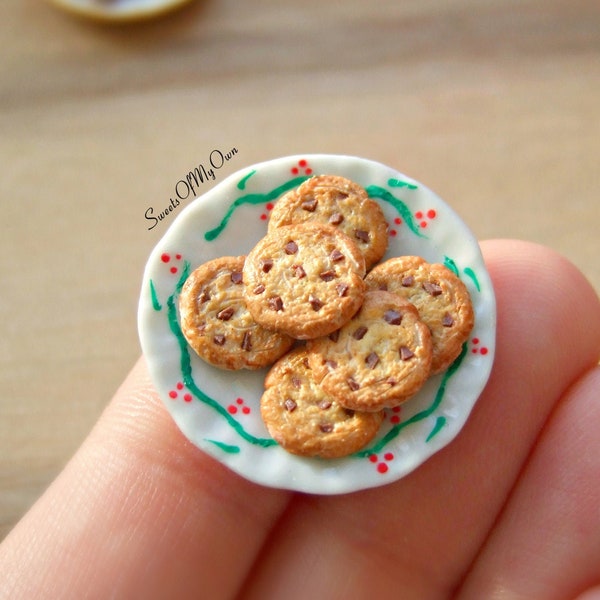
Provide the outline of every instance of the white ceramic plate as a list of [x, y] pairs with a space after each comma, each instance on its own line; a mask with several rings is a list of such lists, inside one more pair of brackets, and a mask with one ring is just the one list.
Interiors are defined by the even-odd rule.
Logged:
[[[331, 155], [306, 155], [281, 158], [244, 168], [191, 203], [179, 214], [149, 257], [142, 283], [138, 320], [141, 345], [158, 392], [181, 430], [194, 444], [244, 477], [264, 485], [312, 493], [335, 494], [378, 486], [403, 477], [448, 443], [459, 433], [490, 374], [495, 350], [495, 296], [476, 239], [453, 210], [429, 189], [387, 166], [361, 158]], [[188, 274], [201, 264], [218, 256], [246, 254], [266, 232], [269, 211], [280, 194], [298, 185], [311, 174], [334, 174], [344, 176], [364, 186], [372, 197], [379, 201], [389, 223], [389, 246], [386, 258], [397, 255], [419, 255], [431, 262], [443, 262], [465, 282], [473, 300], [476, 325], [462, 353], [449, 370], [430, 379], [421, 391], [396, 411], [389, 409], [378, 437], [362, 451], [346, 458], [330, 460], [297, 457], [286, 452], [270, 438], [260, 416], [259, 403], [266, 371], [224, 371], [207, 365], [191, 351], [179, 330], [177, 296]]]
[[159, 16], [190, 2], [192, 0], [49, 0], [54, 4], [76, 14], [107, 21], [131, 21]]

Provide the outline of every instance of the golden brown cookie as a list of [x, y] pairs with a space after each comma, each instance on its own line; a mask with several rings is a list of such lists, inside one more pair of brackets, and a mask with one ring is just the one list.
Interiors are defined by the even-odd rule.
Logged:
[[337, 229], [318, 223], [306, 222], [273, 229], [251, 250], [245, 262], [243, 273], [246, 304], [254, 319], [268, 329], [280, 330], [297, 339], [309, 339], [330, 333], [351, 318], [361, 305], [365, 290], [365, 265], [363, 257], [353, 240]]
[[257, 369], [271, 364], [291, 348], [294, 342], [292, 338], [282, 333], [266, 330], [255, 322], [246, 307], [243, 298], [243, 280], [242, 272], [245, 256], [217, 258], [202, 265], [193, 271], [184, 284], [179, 299], [179, 308], [182, 332], [189, 344], [200, 357], [212, 365], [230, 370], [241, 369]]
[[291, 453], [303, 456], [316, 456], [324, 458], [336, 458], [348, 455], [364, 447], [377, 433], [383, 419], [383, 412], [364, 413], [342, 408], [336, 400], [323, 391], [313, 378], [305, 348], [299, 348], [287, 354], [272, 367], [265, 380], [265, 391], [261, 399], [261, 414], [270, 434], [283, 448]]
[[320, 385], [344, 407], [356, 410], [377, 411], [387, 407], [397, 406], [420, 389], [430, 375], [432, 352], [431, 334], [428, 328], [420, 319], [416, 308], [407, 300], [396, 294], [383, 291], [368, 291], [361, 309], [353, 319], [332, 335], [309, 342], [307, 346], [311, 366]]
[[458, 356], [474, 325], [474, 313], [468, 290], [462, 281], [451, 271], [442, 264], [429, 263], [417, 255], [392, 258], [374, 267], [365, 279], [370, 289], [384, 289], [401, 295], [411, 301], [417, 308], [422, 319], [431, 329], [433, 344], [432, 373], [438, 373], [445, 370]]
[[368, 269], [382, 258], [388, 246], [388, 226], [381, 208], [378, 203], [370, 198], [363, 187], [343, 177], [330, 175], [320, 175], [308, 179], [297, 188], [284, 195], [276, 202], [269, 219], [269, 231], [277, 227], [312, 220], [336, 226], [354, 240], [365, 257], [366, 267]]

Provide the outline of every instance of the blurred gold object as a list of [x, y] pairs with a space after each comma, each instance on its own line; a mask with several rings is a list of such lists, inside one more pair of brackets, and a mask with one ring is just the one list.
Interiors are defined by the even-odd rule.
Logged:
[[191, 2], [193, 0], [50, 0], [51, 3], [72, 13], [101, 21], [114, 22], [129, 22], [158, 17]]

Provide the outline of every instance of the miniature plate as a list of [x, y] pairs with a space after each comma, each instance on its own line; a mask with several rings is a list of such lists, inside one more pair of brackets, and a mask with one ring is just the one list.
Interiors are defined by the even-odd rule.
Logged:
[[[405, 476], [457, 436], [490, 375], [495, 349], [495, 295], [476, 239], [454, 211], [428, 188], [387, 166], [361, 158], [332, 155], [304, 155], [276, 159], [239, 170], [183, 209], [150, 255], [143, 278], [138, 317], [141, 345], [158, 393], [182, 432], [197, 446], [247, 479], [267, 486], [321, 494], [344, 493], [386, 484]], [[471, 294], [475, 315], [475, 326], [459, 357], [446, 372], [430, 378], [421, 391], [398, 409], [388, 411], [378, 436], [362, 451], [341, 459], [302, 458], [287, 453], [270, 437], [261, 419], [259, 406], [266, 371], [224, 371], [202, 362], [189, 347], [179, 328], [178, 295], [189, 273], [201, 264], [216, 257], [244, 255], [266, 234], [268, 215], [278, 197], [316, 173], [342, 175], [362, 185], [380, 203], [389, 224], [389, 248], [383, 260], [395, 255], [418, 255], [430, 262], [442, 262], [459, 276]]]
[[54, 4], [76, 14], [105, 21], [131, 21], [145, 19], [162, 15], [190, 2], [192, 0], [49, 0]]

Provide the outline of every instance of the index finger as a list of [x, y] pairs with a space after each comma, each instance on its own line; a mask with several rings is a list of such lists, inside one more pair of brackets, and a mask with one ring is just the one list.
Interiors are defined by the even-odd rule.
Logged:
[[0, 548], [0, 580], [11, 598], [114, 597], [230, 597], [241, 583], [271, 528], [287, 504], [290, 493], [261, 487], [243, 479], [200, 451], [184, 438], [164, 408], [154, 389], [142, 358], [137, 362], [84, 444], [44, 495], [9, 535]]

